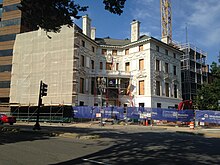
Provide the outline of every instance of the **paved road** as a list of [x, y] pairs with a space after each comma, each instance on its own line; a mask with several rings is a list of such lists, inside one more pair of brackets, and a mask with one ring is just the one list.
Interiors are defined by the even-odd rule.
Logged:
[[[51, 164], [55, 165], [92, 164], [163, 164], [216, 164], [220, 164], [220, 139], [181, 133], [162, 128], [152, 129], [149, 127], [135, 127], [131, 126], [121, 127], [101, 127], [103, 128], [92, 126], [83, 127], [71, 126], [43, 126], [41, 131], [32, 131], [30, 125], [17, 125], [16, 128], [20, 128], [21, 132], [0, 132], [0, 164], [7, 165], [24, 165], [28, 164], [37, 165]], [[98, 135], [101, 137], [97, 139], [76, 139], [75, 136], [61, 136], [51, 137], [51, 132], [66, 132], [83, 136], [88, 135]]]

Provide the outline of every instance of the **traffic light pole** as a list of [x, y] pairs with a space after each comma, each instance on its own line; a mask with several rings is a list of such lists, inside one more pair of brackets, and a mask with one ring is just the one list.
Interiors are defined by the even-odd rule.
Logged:
[[41, 92], [43, 90], [41, 90], [43, 82], [41, 80], [40, 85], [40, 89], [38, 102], [37, 115], [36, 122], [34, 126], [33, 130], [40, 130], [41, 128], [39, 122], [39, 113], [40, 107], [42, 103]]

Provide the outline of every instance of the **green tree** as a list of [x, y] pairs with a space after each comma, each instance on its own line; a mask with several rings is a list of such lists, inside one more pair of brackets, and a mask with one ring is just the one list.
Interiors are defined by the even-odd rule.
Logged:
[[212, 62], [210, 72], [211, 70], [211, 74], [215, 77], [220, 77], [220, 66], [217, 66], [219, 65], [215, 62]]
[[203, 85], [201, 89], [198, 92], [197, 98], [196, 100], [196, 104], [199, 109], [204, 110], [220, 110], [220, 108], [218, 105], [218, 100], [220, 100], [220, 65], [219, 65], [215, 62], [213, 62], [210, 69], [211, 73], [214, 78], [213, 82], [209, 84], [208, 83]]
[[[71, 26], [73, 25], [73, 18], [79, 19], [81, 16], [78, 14], [87, 10], [89, 6], [82, 6], [78, 4], [73, 0], [22, 0], [21, 5], [17, 7], [22, 11], [22, 20], [25, 25], [29, 28], [33, 30], [37, 30], [40, 27], [46, 31], [47, 32], [59, 32], [61, 28], [62, 25], [66, 25]], [[122, 15], [123, 10], [126, 0], [103, 0], [104, 8], [108, 11], [112, 13], [120, 15], [121, 13]]]

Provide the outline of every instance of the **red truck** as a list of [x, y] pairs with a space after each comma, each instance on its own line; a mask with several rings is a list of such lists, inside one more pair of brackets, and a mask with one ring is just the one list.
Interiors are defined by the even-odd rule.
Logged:
[[4, 114], [0, 114], [0, 124], [6, 123], [10, 123], [8, 124], [13, 125], [15, 122], [16, 124], [16, 118], [15, 117], [11, 117], [10, 115], [10, 117]]
[[189, 110], [193, 109], [193, 107], [192, 100], [185, 100], [181, 102], [180, 102], [178, 106], [178, 110]]

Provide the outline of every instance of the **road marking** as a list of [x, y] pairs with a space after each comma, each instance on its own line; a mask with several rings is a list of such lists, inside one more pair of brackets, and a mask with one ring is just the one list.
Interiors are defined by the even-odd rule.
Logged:
[[93, 160], [89, 159], [83, 159], [83, 161], [87, 161], [93, 163], [105, 165], [110, 165], [103, 162]]

